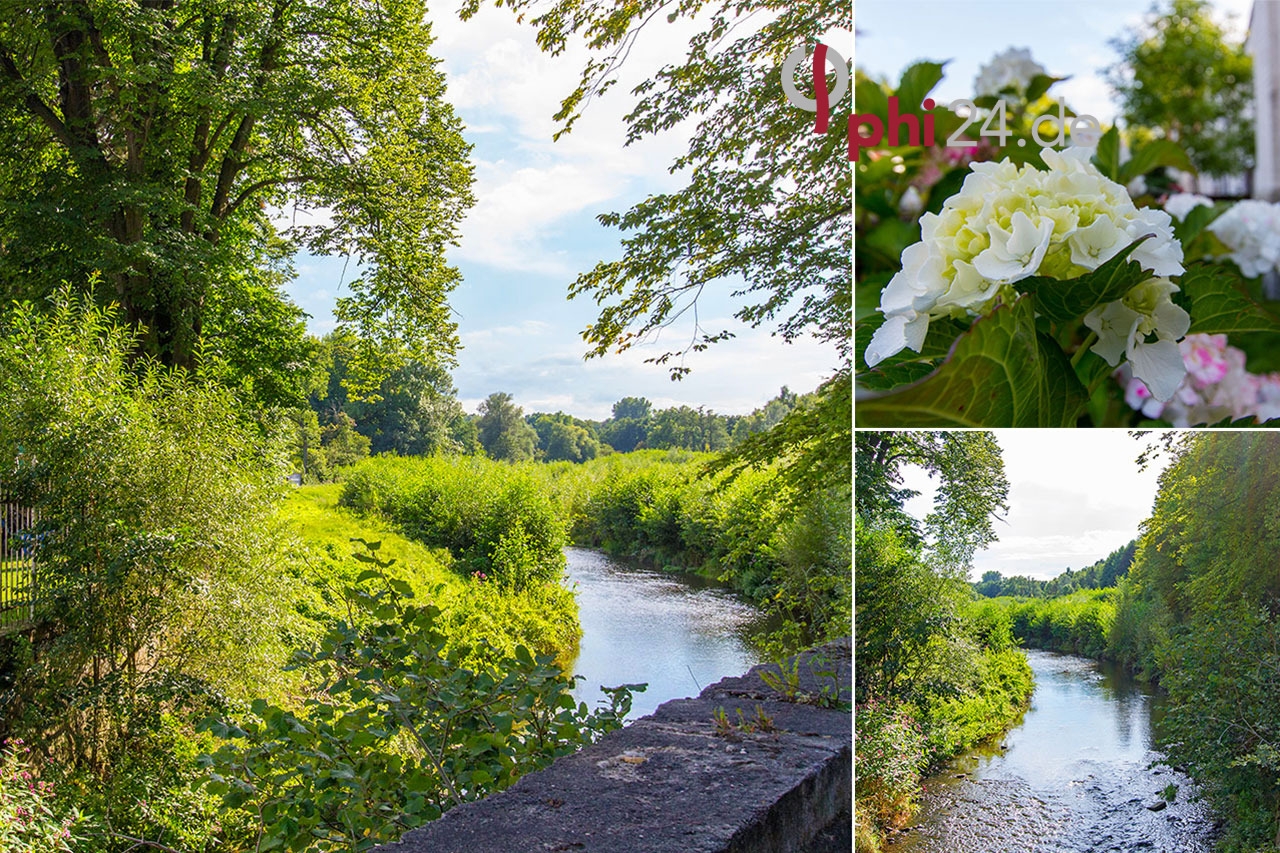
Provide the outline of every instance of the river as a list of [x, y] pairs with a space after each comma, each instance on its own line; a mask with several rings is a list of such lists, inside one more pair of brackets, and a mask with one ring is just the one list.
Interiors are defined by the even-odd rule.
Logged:
[[748, 639], [763, 624], [760, 612], [719, 584], [696, 575], [645, 569], [591, 549], [567, 548], [569, 586], [576, 586], [582, 635], [573, 673], [586, 677], [579, 681], [574, 695], [592, 707], [604, 696], [599, 687], [628, 683], [648, 683], [646, 691], [634, 694], [631, 719], [650, 713], [668, 699], [695, 696], [704, 687], [727, 676], [739, 675], [761, 660]]
[[[1020, 724], [993, 743], [956, 758], [938, 775], [926, 781], [922, 808], [907, 831], [895, 835], [885, 849], [902, 853], [1058, 853], [1062, 851], [1165, 851], [1171, 853], [1199, 853], [1213, 849], [1214, 820], [1202, 802], [1193, 801], [1195, 786], [1185, 775], [1164, 764], [1152, 740], [1152, 717], [1161, 713], [1158, 695], [1117, 668], [1076, 656], [1031, 650], [1026, 652], [1037, 681], [1031, 704]], [[1161, 792], [1176, 785], [1175, 799], [1156, 810], [1147, 808], [1165, 800]]]

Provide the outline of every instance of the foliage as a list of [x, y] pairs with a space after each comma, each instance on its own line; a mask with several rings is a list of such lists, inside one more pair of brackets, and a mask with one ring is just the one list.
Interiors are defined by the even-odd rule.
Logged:
[[[688, 176], [688, 184], [678, 191], [651, 196], [624, 214], [602, 214], [601, 222], [625, 231], [623, 257], [599, 264], [571, 285], [571, 296], [591, 295], [603, 309], [584, 334], [594, 356], [632, 347], [689, 313], [694, 317], [687, 347], [650, 359], [670, 366], [673, 377], [688, 372], [682, 357], [733, 335], [729, 329], [702, 329], [694, 306], [704, 287], [741, 279], [733, 295], [744, 302], [734, 316], [753, 325], [779, 319], [781, 335], [789, 341], [810, 333], [834, 345], [842, 360], [848, 356], [849, 273], [848, 266], [850, 176], [843, 157], [846, 103], [834, 105], [828, 134], [812, 133], [812, 115], [792, 107], [784, 97], [778, 70], [789, 52], [819, 34], [848, 26], [848, 6], [829, 0], [798, 5], [774, 0], [694, 2], [672, 9], [667, 20], [705, 14], [708, 23], [692, 37], [686, 60], [662, 69], [635, 90], [638, 100], [628, 117], [628, 141], [659, 133], [689, 119], [697, 122], [688, 151], [671, 165]], [[542, 50], [558, 54], [575, 34], [593, 50], [578, 87], [564, 99], [557, 117], [566, 133], [589, 101], [607, 91], [637, 40], [665, 6], [661, 0], [583, 5], [575, 0], [559, 0], [545, 5], [529, 0], [497, 0], [522, 16], [528, 11]], [[482, 0], [468, 0], [463, 17], [475, 13]]]
[[856, 511], [860, 517], [888, 519], [908, 537], [919, 538], [916, 522], [901, 509], [904, 502], [916, 494], [901, 487], [903, 466], [917, 466], [940, 479], [932, 511], [925, 519], [925, 529], [936, 557], [953, 568], [967, 568], [973, 554], [997, 539], [991, 519], [1007, 509], [1008, 484], [999, 447], [992, 434], [981, 432], [937, 432], [917, 431], [887, 432], [864, 430], [856, 433]]
[[[0, 26], [0, 88], [6, 144], [0, 166], [0, 234], [6, 247], [0, 262], [10, 298], [42, 298], [64, 281], [83, 282], [91, 270], [103, 271], [94, 296], [121, 303], [124, 321], [140, 333], [137, 348], [169, 365], [193, 367], [215, 333], [236, 337], [229, 360], [250, 355], [265, 369], [274, 356], [270, 343], [242, 350], [241, 318], [300, 344], [297, 310], [258, 311], [285, 302], [273, 264], [294, 249], [352, 255], [364, 264], [336, 309], [341, 326], [359, 333], [362, 343], [352, 384], [369, 388], [407, 353], [452, 353], [456, 338], [444, 299], [459, 277], [444, 261], [444, 252], [471, 197], [466, 143], [445, 96], [422, 3], [409, 0], [375, 3], [209, 2], [137, 5], [75, 0], [48, 14], [29, 14], [21, 4], [6, 3]], [[330, 211], [326, 223], [287, 229], [283, 247], [268, 212], [291, 204]]]
[[7, 461], [1, 476], [6, 495], [36, 510], [35, 584], [38, 591], [34, 628], [27, 636], [4, 638], [6, 679], [0, 691], [5, 733], [22, 736], [94, 797], [77, 799], [96, 816], [95, 849], [115, 850], [112, 824], [152, 840], [177, 832], [206, 833], [217, 818], [191, 801], [183, 774], [194, 768], [171, 755], [182, 736], [159, 732], [160, 720], [172, 718], [180, 731], [193, 717], [253, 691], [286, 689], [288, 678], [279, 671], [288, 651], [280, 638], [295, 622], [289, 606], [295, 586], [274, 569], [272, 510], [280, 482], [279, 447], [243, 416], [228, 391], [183, 372], [132, 358], [135, 340], [112, 312], [64, 295], [45, 312], [28, 305], [13, 305], [0, 316], [0, 456]]
[[980, 581], [972, 584], [978, 594], [986, 597], [1013, 596], [1051, 598], [1071, 593], [1078, 589], [1099, 589], [1116, 586], [1119, 580], [1126, 576], [1136, 552], [1137, 541], [1133, 540], [1090, 566], [1077, 570], [1067, 569], [1055, 578], [1045, 581], [1023, 576], [1003, 577], [999, 571], [985, 571]]
[[1175, 141], [1183, 147], [1198, 171], [1214, 175], [1238, 175], [1250, 169], [1254, 161], [1254, 136], [1252, 115], [1252, 60], [1243, 43], [1232, 42], [1212, 14], [1208, 0], [1168, 0], [1153, 8], [1140, 26], [1131, 28], [1110, 43], [1120, 55], [1120, 61], [1108, 69], [1108, 81], [1118, 96], [1130, 133]]
[[1228, 823], [1227, 848], [1252, 849], [1275, 842], [1280, 831], [1280, 740], [1274, 710], [1279, 697], [1276, 615], [1280, 607], [1280, 579], [1273, 560], [1280, 533], [1278, 437], [1269, 432], [1178, 433], [1150, 446], [1145, 456], [1165, 455], [1171, 460], [1160, 476], [1160, 489], [1127, 580], [1121, 585], [1112, 637], [1112, 653], [1157, 678], [1170, 694], [1159, 732], [1173, 761], [1184, 762]]
[[542, 459], [549, 462], [559, 461], [582, 462], [596, 457], [601, 451], [601, 446], [591, 425], [566, 414], [558, 412], [553, 415], [539, 413], [529, 416], [528, 421], [537, 435]]
[[855, 685], [858, 769], [857, 804], [868, 820], [862, 831], [864, 847], [871, 851], [881, 828], [902, 824], [912, 813], [920, 775], [940, 761], [998, 733], [1014, 723], [1025, 708], [1033, 688], [1032, 674], [1023, 654], [1013, 647], [1009, 614], [989, 601], [975, 601], [962, 577], [930, 565], [908, 529], [898, 528], [894, 514], [858, 516], [855, 524], [856, 577], [855, 650]]
[[945, 693], [957, 670], [965, 665], [969, 650], [963, 635], [963, 608], [970, 595], [962, 580], [934, 570], [920, 559], [919, 550], [882, 522], [866, 522], [859, 515], [855, 529], [856, 574], [855, 579], [855, 648], [856, 696], [860, 702], [870, 697], [903, 697]]
[[1046, 600], [1037, 598], [1021, 600], [999, 598], [992, 601], [1005, 608], [1012, 625], [1013, 634], [1019, 643], [1028, 646], [1078, 654], [1097, 659], [1112, 657], [1111, 646], [1113, 629], [1116, 619], [1116, 590], [1110, 588], [1083, 590]]
[[418, 459], [379, 458], [366, 461], [348, 471], [341, 504], [365, 512], [376, 512], [397, 525], [406, 535], [431, 546], [448, 549], [458, 560], [457, 568], [468, 574], [479, 572], [498, 585], [518, 592], [532, 587], [558, 584], [564, 569], [565, 525], [552, 503], [526, 471], [486, 459], [433, 457]]
[[355, 421], [357, 430], [370, 440], [370, 452], [374, 454], [392, 452], [402, 455], [429, 455], [438, 453], [477, 452], [478, 448], [474, 427], [456, 398], [456, 392], [445, 366], [428, 360], [411, 360], [387, 376], [375, 390], [357, 395], [348, 390], [353, 364], [359, 359], [359, 341], [349, 333], [333, 332], [317, 343], [328, 380], [311, 395], [311, 406], [325, 423], [336, 423], [343, 414]]
[[288, 635], [295, 647], [315, 641], [331, 621], [346, 614], [345, 591], [365, 567], [350, 556], [350, 541], [381, 541], [380, 557], [395, 562], [383, 574], [409, 584], [417, 599], [429, 601], [442, 611], [436, 622], [447, 638], [447, 651], [458, 653], [469, 667], [490, 667], [522, 645], [539, 655], [552, 655], [562, 664], [570, 663], [580, 638], [577, 605], [572, 592], [558, 584], [546, 584], [516, 593], [474, 572], [466, 573], [449, 551], [407, 538], [376, 514], [359, 515], [338, 505], [343, 485], [309, 486], [294, 490], [280, 508], [290, 569], [308, 587], [298, 599], [298, 611], [307, 618], [306, 628]]
[[535, 458], [538, 445], [538, 435], [524, 419], [522, 409], [515, 405], [510, 394], [497, 392], [490, 395], [479, 407], [478, 437], [487, 454], [494, 459], [516, 462]]
[[209, 790], [222, 796], [225, 807], [252, 815], [259, 821], [257, 848], [308, 851], [335, 849], [365, 850], [437, 817], [447, 809], [509, 786], [517, 778], [618, 728], [631, 703], [625, 687], [611, 692], [611, 706], [592, 712], [571, 698], [572, 681], [545, 657], [535, 657], [523, 647], [492, 671], [466, 669], [457, 653], [446, 652], [447, 639], [438, 626], [440, 612], [435, 606], [412, 603], [410, 585], [382, 573], [392, 562], [380, 559], [376, 541], [356, 556], [370, 566], [349, 593], [352, 616], [335, 624], [315, 649], [298, 652], [297, 663], [316, 675], [320, 683], [299, 714], [257, 699], [244, 719], [211, 723], [210, 729], [231, 742], [204, 759], [211, 769]]

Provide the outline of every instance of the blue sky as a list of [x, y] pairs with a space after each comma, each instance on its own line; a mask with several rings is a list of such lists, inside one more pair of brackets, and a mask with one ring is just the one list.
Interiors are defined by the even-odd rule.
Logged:
[[[836, 353], [808, 339], [789, 346], [770, 336], [771, 327], [754, 330], [732, 319], [731, 282], [698, 302], [703, 327], [733, 326], [739, 337], [690, 357], [691, 375], [674, 384], [663, 367], [642, 363], [689, 334], [688, 327], [675, 327], [652, 347], [586, 362], [580, 333], [597, 312], [592, 299], [566, 300], [567, 287], [577, 274], [619, 254], [618, 232], [605, 229], [594, 220], [598, 213], [625, 210], [650, 194], [679, 186], [666, 167], [685, 146], [687, 128], [624, 148], [623, 116], [630, 107], [629, 89], [667, 62], [679, 60], [694, 29], [684, 21], [670, 27], [659, 18], [635, 47], [621, 82], [604, 98], [591, 105], [572, 133], [553, 144], [553, 116], [561, 98], [574, 88], [587, 54], [574, 47], [556, 59], [538, 52], [531, 29], [517, 25], [508, 10], [486, 7], [468, 23], [458, 22], [450, 4], [432, 16], [435, 55], [441, 58], [448, 82], [448, 97], [467, 126], [466, 137], [474, 146], [477, 203], [463, 225], [460, 246], [449, 255], [465, 279], [451, 299], [463, 347], [453, 379], [469, 412], [492, 391], [509, 391], [527, 412], [563, 410], [581, 417], [607, 418], [612, 403], [624, 396], [644, 395], [660, 407], [680, 404], [707, 405], [723, 413], [746, 413], [770, 399], [784, 384], [797, 391], [810, 391], [834, 369]], [[333, 328], [332, 303], [356, 271], [342, 258], [298, 257], [299, 276], [288, 291], [311, 316], [310, 329], [319, 335]], [[853, 40], [847, 32], [831, 43], [845, 45]]]
[[[896, 82], [902, 70], [919, 59], [952, 60], [946, 69], [946, 77], [932, 95], [941, 103], [972, 96], [978, 69], [996, 54], [1009, 47], [1030, 48], [1033, 57], [1055, 77], [1072, 77], [1051, 89], [1080, 114], [1089, 114], [1109, 125], [1117, 113], [1101, 71], [1118, 57], [1108, 43], [1130, 26], [1141, 23], [1153, 0], [889, 0], [855, 0], [854, 16], [856, 31], [855, 64], [869, 73], [885, 76]], [[1214, 0], [1220, 22], [1235, 12], [1234, 33], [1244, 34], [1253, 0]]]

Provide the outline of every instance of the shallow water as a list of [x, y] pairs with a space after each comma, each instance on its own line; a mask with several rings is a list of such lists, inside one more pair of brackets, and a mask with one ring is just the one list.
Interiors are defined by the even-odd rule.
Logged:
[[646, 682], [649, 688], [634, 695], [631, 719], [647, 714], [667, 700], [698, 695], [702, 688], [726, 676], [739, 675], [761, 660], [747, 639], [762, 625], [761, 613], [715, 582], [694, 575], [645, 569], [590, 549], [568, 548], [566, 552], [570, 585], [575, 584], [583, 633], [573, 671], [586, 678], [579, 681], [574, 696], [592, 706], [605, 697], [599, 687]]
[[[926, 781], [922, 808], [907, 830], [894, 836], [886, 849], [906, 853], [1056, 853], [1063, 851], [1167, 851], [1173, 853], [1199, 853], [1213, 849], [1214, 818], [1202, 803], [1193, 801], [1197, 790], [1189, 778], [1165, 765], [1152, 737], [1152, 717], [1160, 713], [1159, 699], [1150, 687], [1132, 679], [1119, 669], [1076, 656], [1031, 650], [1026, 653], [1037, 682], [1031, 705], [1019, 725], [994, 742], [957, 758], [942, 772]], [[1148, 810], [1170, 783], [1178, 787], [1176, 798], [1160, 811]]]

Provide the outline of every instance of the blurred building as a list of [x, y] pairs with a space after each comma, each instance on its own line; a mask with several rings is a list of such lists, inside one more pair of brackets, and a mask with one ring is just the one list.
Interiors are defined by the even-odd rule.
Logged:
[[1246, 48], [1253, 58], [1255, 123], [1256, 165], [1254, 170], [1253, 197], [1273, 202], [1280, 201], [1280, 0], [1255, 0], [1250, 19]]

